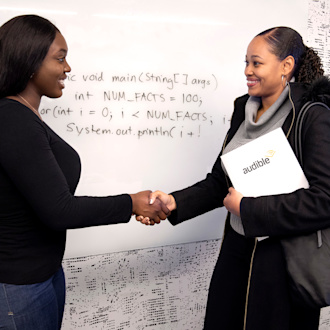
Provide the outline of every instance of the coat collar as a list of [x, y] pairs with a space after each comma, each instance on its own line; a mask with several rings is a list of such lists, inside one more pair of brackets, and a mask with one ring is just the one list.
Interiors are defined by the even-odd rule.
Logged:
[[[304, 104], [308, 101], [315, 101], [322, 102], [330, 106], [330, 79], [324, 76], [315, 81], [311, 84], [294, 82], [290, 83], [291, 93], [291, 97], [296, 109], [297, 113], [296, 112], [295, 117]], [[228, 144], [231, 139], [245, 118], [245, 105], [250, 95], [246, 94], [235, 100], [235, 110], [232, 117], [230, 130], [228, 131], [227, 142]], [[287, 133], [291, 126], [294, 119], [293, 113], [291, 111], [283, 125], [284, 132]]]

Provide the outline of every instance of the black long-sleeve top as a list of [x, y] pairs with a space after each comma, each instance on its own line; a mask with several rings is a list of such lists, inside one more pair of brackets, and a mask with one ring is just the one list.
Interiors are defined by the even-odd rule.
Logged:
[[132, 212], [132, 200], [128, 194], [104, 197], [73, 196], [80, 177], [81, 166], [78, 154], [43, 122], [28, 108], [16, 101], [4, 98], [0, 100], [0, 282], [12, 284], [29, 284], [44, 281], [57, 271], [61, 264], [65, 248], [66, 234], [66, 229], [80, 228], [84, 227], [129, 222]]

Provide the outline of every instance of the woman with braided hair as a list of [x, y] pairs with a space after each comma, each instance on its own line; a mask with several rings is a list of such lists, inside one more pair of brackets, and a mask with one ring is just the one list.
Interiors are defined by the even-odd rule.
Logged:
[[[245, 74], [247, 81], [248, 93], [236, 99], [230, 127], [223, 148], [212, 169], [205, 179], [185, 189], [168, 194], [158, 191], [150, 195], [151, 200], [161, 199], [172, 212], [169, 221], [174, 225], [224, 205], [228, 212], [221, 249], [210, 284], [204, 329], [233, 330], [318, 330], [320, 309], [312, 309], [295, 300], [290, 290], [285, 260], [280, 241], [283, 237], [313, 232], [330, 226], [330, 168], [328, 164], [330, 149], [330, 112], [324, 106], [314, 105], [305, 116], [302, 130], [303, 170], [309, 182], [310, 187], [285, 194], [257, 197], [246, 197], [232, 187], [227, 186], [226, 174], [221, 163], [220, 156], [281, 126], [294, 151], [295, 127], [297, 115], [307, 101], [320, 101], [330, 106], [330, 82], [324, 75], [320, 59], [314, 50], [304, 45], [302, 38], [295, 30], [287, 27], [276, 27], [267, 30], [254, 37], [247, 48]], [[138, 215], [137, 220], [147, 224], [152, 223], [152, 219]], [[269, 237], [258, 242], [257, 237]]]

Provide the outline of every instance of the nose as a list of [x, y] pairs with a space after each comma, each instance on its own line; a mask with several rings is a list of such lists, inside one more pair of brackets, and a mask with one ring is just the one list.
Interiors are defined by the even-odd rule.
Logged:
[[246, 76], [251, 76], [253, 73], [253, 71], [250, 64], [246, 64], [245, 68], [244, 73]]
[[65, 62], [66, 64], [64, 68], [64, 71], [67, 72], [71, 72], [71, 68], [67, 61]]

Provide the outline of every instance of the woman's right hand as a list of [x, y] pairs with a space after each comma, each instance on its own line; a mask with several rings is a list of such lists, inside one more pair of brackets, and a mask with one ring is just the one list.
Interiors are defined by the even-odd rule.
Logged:
[[[151, 193], [149, 197], [149, 203], [152, 204], [154, 203], [156, 199], [158, 199], [163, 203], [164, 203], [169, 210], [170, 211], [171, 211], [177, 208], [176, 202], [173, 196], [165, 193], [161, 191], [157, 190], [157, 191]], [[156, 223], [160, 223], [160, 221], [156, 221], [153, 219], [151, 219], [142, 215], [136, 215], [136, 220], [146, 225], [153, 225]]]

